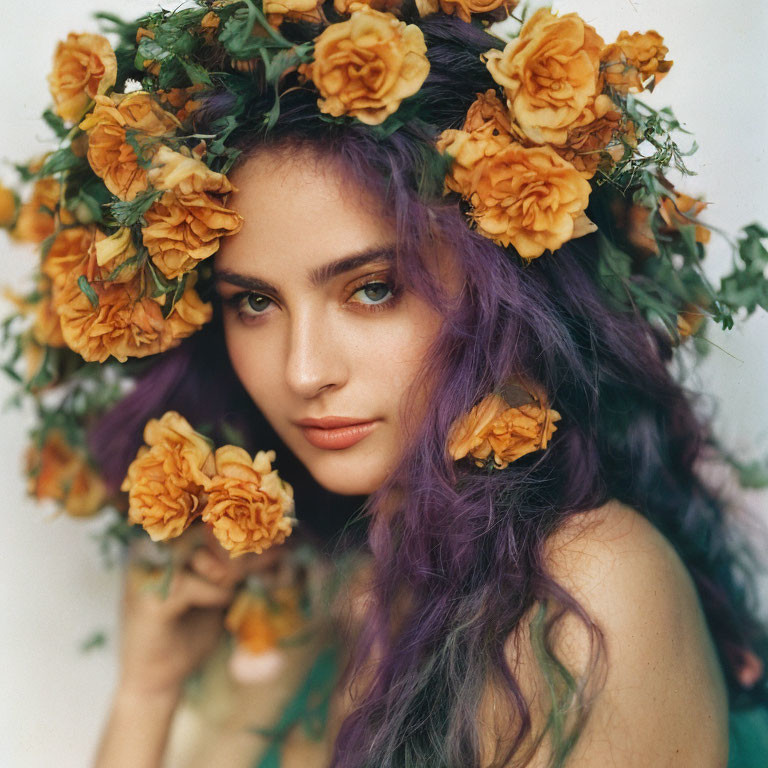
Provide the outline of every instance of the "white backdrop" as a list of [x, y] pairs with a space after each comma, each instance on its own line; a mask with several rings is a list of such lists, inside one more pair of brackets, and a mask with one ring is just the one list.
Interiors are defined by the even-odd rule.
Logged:
[[[101, 524], [51, 517], [51, 508], [32, 505], [25, 497], [19, 461], [29, 419], [15, 411], [2, 413], [2, 496], [6, 499], [0, 561], [0, 594], [3, 618], [0, 637], [0, 766], [79, 768], [89, 763], [115, 677], [114, 627], [119, 594], [118, 574], [104, 570], [91, 535]], [[768, 152], [764, 129], [768, 123], [765, 42], [768, 37], [768, 4], [761, 0], [617, 0], [563, 0], [554, 6], [565, 11], [576, 10], [609, 41], [623, 28], [639, 32], [655, 28], [664, 35], [676, 65], [651, 99], [654, 106], [674, 105], [677, 116], [695, 135], [701, 149], [689, 164], [699, 175], [686, 181], [684, 189], [711, 202], [705, 218], [734, 234], [739, 227], [756, 219], [768, 224]], [[2, 45], [0, 49], [0, 101], [3, 117], [0, 127], [0, 180], [12, 180], [10, 162], [23, 160], [45, 150], [48, 134], [38, 116], [49, 102], [46, 81], [55, 42], [69, 31], [97, 31], [91, 13], [102, 9], [133, 18], [155, 7], [152, 0], [37, 0], [33, 3], [3, 2]], [[768, 454], [768, 412], [763, 399], [768, 391], [768, 318], [763, 311], [734, 331], [710, 333], [717, 346], [699, 374], [698, 388], [712, 395], [719, 408], [716, 424], [728, 447], [746, 458]], [[24, 287], [33, 253], [10, 245], [0, 234], [0, 282]], [[78, 650], [84, 639], [102, 629], [110, 639], [105, 648], [85, 654]], [[716, 276], [728, 267], [726, 248], [714, 237], [711, 273]], [[11, 390], [4, 377], [0, 383], [0, 400], [4, 401]], [[764, 493], [756, 501], [768, 508]]]

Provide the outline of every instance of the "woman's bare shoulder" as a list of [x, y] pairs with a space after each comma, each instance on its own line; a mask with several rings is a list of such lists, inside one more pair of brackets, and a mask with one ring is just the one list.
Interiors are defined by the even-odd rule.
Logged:
[[[614, 499], [603, 506], [569, 519], [546, 543], [545, 556], [551, 577], [575, 598], [602, 632], [605, 642], [605, 683], [593, 702], [592, 712], [569, 765], [579, 768], [619, 765], [629, 768], [652, 765], [685, 768], [724, 768], [727, 761], [728, 741], [727, 695], [722, 672], [692, 579], [672, 545], [643, 515]], [[527, 630], [533, 610], [509, 642], [509, 657], [534, 712], [547, 714], [546, 686], [540, 677]], [[579, 618], [569, 614], [554, 635], [554, 650], [562, 662], [577, 675], [587, 669], [591, 650], [589, 633]]]

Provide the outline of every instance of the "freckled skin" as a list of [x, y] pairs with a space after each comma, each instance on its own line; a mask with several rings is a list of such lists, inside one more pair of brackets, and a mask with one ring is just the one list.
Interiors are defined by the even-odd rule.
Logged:
[[[240, 233], [227, 239], [215, 258], [216, 271], [227, 270], [267, 281], [280, 291], [278, 296], [261, 293], [240, 298], [237, 307], [225, 301], [247, 289], [222, 281], [217, 286], [224, 302], [224, 334], [231, 362], [245, 388], [276, 432], [322, 486], [341, 495], [368, 494], [377, 489], [394, 467], [402, 450], [404, 426], [399, 409], [441, 324], [441, 316], [419, 296], [405, 289], [396, 294], [381, 285], [360, 289], [360, 283], [388, 281], [386, 262], [380, 261], [335, 276], [325, 285], [313, 286], [308, 278], [312, 269], [368, 248], [394, 244], [395, 233], [376, 212], [377, 206], [363, 190], [355, 189], [323, 160], [303, 157], [275, 162], [274, 157], [258, 153], [231, 175], [237, 190], [228, 201], [246, 220]], [[380, 420], [373, 431], [359, 443], [338, 451], [311, 446], [294, 420], [327, 416], [355, 417], [361, 420]]]

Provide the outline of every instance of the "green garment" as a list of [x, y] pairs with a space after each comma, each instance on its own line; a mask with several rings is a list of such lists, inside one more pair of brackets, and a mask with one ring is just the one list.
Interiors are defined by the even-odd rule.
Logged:
[[730, 740], [729, 759], [727, 768], [768, 768], [768, 706], [760, 706], [741, 710], [731, 710], [729, 717], [729, 728]]

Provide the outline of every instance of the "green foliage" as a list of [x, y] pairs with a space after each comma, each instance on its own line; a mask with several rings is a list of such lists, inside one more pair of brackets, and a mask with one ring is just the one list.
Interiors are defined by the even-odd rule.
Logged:
[[89, 282], [85, 275], [81, 275], [77, 282], [80, 289], [86, 296], [94, 309], [99, 307], [99, 303], [98, 296]]
[[768, 251], [763, 243], [768, 236], [768, 231], [756, 222], [743, 228], [744, 235], [738, 241], [737, 253], [734, 259], [732, 271], [721, 280], [720, 291], [722, 301], [734, 311], [743, 307], [750, 316], [759, 306], [768, 312]]
[[60, 149], [48, 156], [40, 169], [35, 176], [38, 178], [42, 178], [66, 171], [70, 171], [87, 165], [87, 161], [77, 156], [72, 152], [71, 148], [67, 146]]
[[51, 110], [49, 109], [44, 111], [42, 116], [44, 120], [53, 131], [56, 136], [61, 139], [65, 138], [70, 130], [64, 125], [63, 120]]
[[115, 222], [121, 226], [133, 226], [143, 221], [143, 217], [146, 212], [152, 205], [162, 194], [162, 190], [149, 189], [147, 191], [140, 193], [131, 201], [125, 201], [117, 200], [111, 203], [107, 206]]
[[76, 192], [66, 199], [66, 207], [73, 212], [82, 220], [82, 214], [77, 212], [83, 209], [87, 210], [91, 221], [105, 223], [106, 207], [113, 201], [113, 196], [104, 185], [102, 180], [93, 174], [87, 174], [85, 181], [69, 185], [70, 189], [74, 186]]
[[80, 650], [82, 653], [86, 653], [103, 648], [107, 645], [107, 635], [103, 630], [99, 630], [92, 633], [81, 642], [80, 646]]

